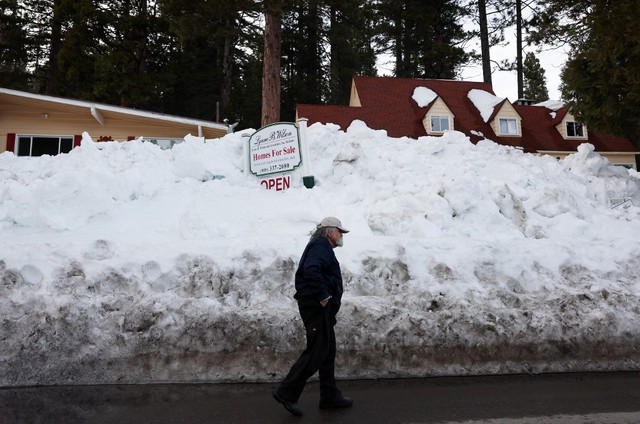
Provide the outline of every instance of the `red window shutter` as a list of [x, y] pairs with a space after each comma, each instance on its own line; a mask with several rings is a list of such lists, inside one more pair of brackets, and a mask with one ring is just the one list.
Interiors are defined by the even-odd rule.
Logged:
[[81, 143], [82, 137], [81, 135], [74, 135], [73, 147], [79, 147]]
[[7, 140], [6, 151], [14, 152], [15, 154], [15, 146], [16, 134], [14, 133], [8, 133], [7, 136]]

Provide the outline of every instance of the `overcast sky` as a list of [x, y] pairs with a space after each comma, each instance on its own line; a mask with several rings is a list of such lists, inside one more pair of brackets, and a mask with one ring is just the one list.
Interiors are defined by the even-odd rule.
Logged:
[[[540, 61], [545, 73], [550, 100], [561, 100], [560, 87], [561, 82], [560, 75], [567, 57], [564, 48], [553, 48], [548, 47], [539, 53], [535, 46], [524, 46], [523, 61], [527, 52], [534, 52]], [[517, 78], [516, 71], [495, 71], [492, 75], [493, 88], [496, 95], [502, 98], [508, 98], [512, 103], [518, 99]], [[515, 62], [516, 56], [515, 26], [505, 30], [506, 45], [491, 47], [491, 60], [498, 63], [505, 59]], [[461, 69], [460, 79], [468, 81], [482, 81], [483, 79], [481, 63], [467, 65]], [[384, 55], [378, 58], [377, 67], [379, 75], [386, 76], [393, 75], [393, 57]], [[466, 48], [480, 53], [479, 39], [468, 44]], [[495, 64], [492, 68], [496, 68]]]
[[[553, 49], [548, 48], [538, 54], [535, 47], [525, 47], [523, 54], [523, 61], [527, 52], [534, 52], [540, 61], [542, 66], [545, 70], [548, 91], [551, 100], [561, 100], [560, 89], [560, 74], [564, 65], [567, 56], [563, 48]], [[518, 99], [517, 80], [516, 72], [495, 71], [492, 76], [493, 88], [497, 96], [508, 99], [513, 102]], [[491, 57], [492, 61], [500, 62], [504, 59], [515, 61], [516, 51], [515, 33], [511, 32], [513, 35], [509, 38], [509, 32], [506, 32], [507, 38], [511, 41], [505, 46], [497, 46], [491, 48]], [[478, 81], [483, 81], [481, 64], [475, 64], [471, 66], [464, 67], [461, 74], [463, 80]], [[478, 52], [479, 46], [473, 46]]]

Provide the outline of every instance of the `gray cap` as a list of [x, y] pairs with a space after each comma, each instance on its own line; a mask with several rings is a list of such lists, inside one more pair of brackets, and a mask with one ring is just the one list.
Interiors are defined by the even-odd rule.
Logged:
[[337, 218], [333, 217], [325, 217], [320, 223], [317, 228], [330, 227], [334, 227], [341, 231], [343, 233], [347, 233], [350, 231], [349, 230], [343, 227], [341, 223]]

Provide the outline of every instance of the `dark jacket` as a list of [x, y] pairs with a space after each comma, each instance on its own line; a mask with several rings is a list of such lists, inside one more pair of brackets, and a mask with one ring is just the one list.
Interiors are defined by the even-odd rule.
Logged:
[[340, 266], [330, 243], [326, 238], [320, 237], [312, 240], [308, 243], [301, 257], [298, 268], [295, 274], [296, 299], [313, 298], [319, 302], [331, 296], [330, 302], [334, 308], [336, 314], [341, 304], [341, 299], [343, 292], [343, 283], [341, 275]]

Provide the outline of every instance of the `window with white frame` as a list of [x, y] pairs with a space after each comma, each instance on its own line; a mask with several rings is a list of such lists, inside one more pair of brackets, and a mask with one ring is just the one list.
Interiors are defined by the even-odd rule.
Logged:
[[515, 118], [499, 118], [499, 128], [500, 134], [507, 135], [518, 135], [518, 131], [517, 122]]
[[62, 153], [67, 153], [71, 151], [73, 147], [73, 136], [31, 135], [18, 135], [16, 138], [17, 143], [16, 150], [17, 156], [31, 156], [54, 155]]
[[573, 121], [568, 121], [566, 122], [566, 126], [567, 136], [570, 137], [584, 137], [584, 132], [582, 123]]
[[439, 116], [435, 115], [430, 117], [431, 131], [434, 132], [444, 132], [450, 129], [449, 126], [449, 116]]

